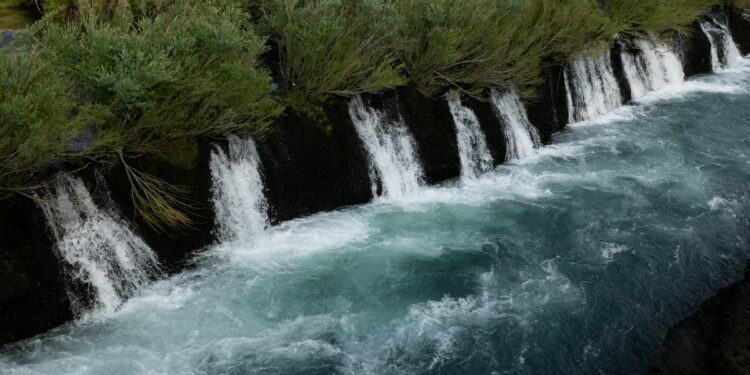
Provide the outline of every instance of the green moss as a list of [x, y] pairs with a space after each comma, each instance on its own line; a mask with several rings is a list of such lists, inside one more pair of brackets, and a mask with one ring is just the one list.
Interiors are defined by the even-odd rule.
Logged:
[[177, 168], [184, 170], [191, 171], [195, 169], [200, 152], [197, 139], [185, 137], [177, 140], [172, 141], [161, 147], [158, 151], [153, 154], [154, 159], [158, 162]]

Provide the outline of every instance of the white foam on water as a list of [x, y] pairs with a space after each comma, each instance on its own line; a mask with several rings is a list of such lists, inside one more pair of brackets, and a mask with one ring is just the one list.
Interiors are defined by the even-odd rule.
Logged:
[[[499, 320], [512, 320], [520, 327], [527, 326], [534, 311], [550, 303], [574, 303], [583, 297], [580, 289], [573, 285], [567, 277], [558, 271], [553, 259], [541, 262], [538, 276], [525, 275], [528, 279], [524, 282], [507, 289], [497, 285], [495, 271], [489, 271], [479, 275], [479, 292], [463, 297], [445, 296], [441, 299], [411, 305], [405, 317], [399, 320], [391, 339], [387, 345], [409, 352], [417, 353], [428, 348], [431, 352], [430, 369], [457, 358], [461, 353], [455, 349], [463, 338], [474, 329], [490, 328]], [[524, 349], [519, 347], [519, 354]]]
[[614, 259], [615, 255], [627, 251], [631, 249], [627, 246], [620, 244], [612, 243], [608, 242], [604, 243], [601, 249], [601, 256], [610, 263]]
[[217, 246], [216, 252], [230, 259], [233, 264], [251, 268], [261, 271], [272, 270], [287, 266], [298, 259], [323, 251], [328, 251], [367, 239], [372, 230], [367, 221], [366, 206], [331, 212], [325, 212], [285, 222], [270, 228], [265, 232], [256, 236], [252, 244], [242, 243], [222, 243]]

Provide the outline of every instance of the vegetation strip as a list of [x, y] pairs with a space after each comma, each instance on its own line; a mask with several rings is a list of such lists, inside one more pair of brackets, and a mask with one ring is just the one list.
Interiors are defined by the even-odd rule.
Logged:
[[750, 1], [700, 0], [250, 0], [20, 0], [5, 3], [39, 11], [45, 16], [0, 54], [0, 198], [21, 194], [33, 197], [35, 191], [50, 184], [64, 172], [94, 163], [109, 168], [122, 165], [128, 173], [134, 205], [148, 224], [166, 231], [191, 224], [184, 212], [192, 207], [181, 189], [136, 169], [130, 161], [144, 155], [160, 156], [164, 160], [180, 160], [175, 144], [200, 137], [248, 133], [260, 138], [272, 130], [273, 120], [289, 110], [325, 120], [324, 105], [332, 98], [379, 92], [411, 83], [424, 95], [436, 97], [452, 89], [482, 99], [487, 88], [511, 88], [533, 101], [543, 66], [562, 64], [579, 54], [594, 53], [609, 48], [616, 36], [633, 36], [667, 40], [686, 30], [701, 12], [715, 6], [748, 7]]

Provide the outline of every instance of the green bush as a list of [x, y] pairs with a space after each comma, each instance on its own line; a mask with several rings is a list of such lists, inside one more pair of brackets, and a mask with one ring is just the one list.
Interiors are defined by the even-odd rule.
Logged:
[[405, 84], [404, 77], [399, 74], [396, 56], [401, 18], [391, 7], [378, 0], [265, 0], [256, 5], [260, 15], [259, 30], [268, 34], [278, 48], [281, 73], [286, 84], [285, 88], [293, 103], [299, 105], [309, 104], [318, 105], [331, 96], [349, 96], [362, 93], [372, 93]]
[[197, 7], [184, 6], [176, 12], [142, 20], [130, 31], [107, 25], [88, 28], [84, 33], [74, 26], [51, 26], [41, 34], [46, 58], [53, 62], [70, 81], [75, 82], [75, 91], [84, 101], [107, 107], [111, 119], [98, 127], [99, 149], [104, 152], [144, 153], [159, 148], [160, 144], [183, 136], [215, 135], [230, 132], [251, 131], [257, 135], [267, 132], [271, 119], [281, 111], [271, 94], [274, 88], [269, 75], [256, 67], [257, 58], [264, 50], [263, 40], [255, 35], [243, 22], [244, 18], [237, 8]]
[[531, 22], [526, 12], [528, 5], [512, 0], [419, 0], [398, 1], [393, 0], [393, 4], [405, 18], [403, 33], [407, 41], [400, 53], [400, 57], [410, 78], [424, 94], [432, 96], [447, 87], [460, 87], [465, 90], [477, 87], [498, 86], [525, 86], [536, 79], [542, 48], [538, 42], [543, 32]]
[[[37, 175], [28, 180], [9, 179], [11, 175], [22, 176], [30, 170], [42, 170], [49, 160], [91, 160], [105, 165], [123, 164], [133, 186], [133, 199], [140, 214], [155, 227], [184, 225], [189, 222], [180, 209], [187, 207], [176, 197], [181, 190], [128, 166], [128, 159], [145, 154], [154, 154], [182, 139], [203, 136], [220, 136], [227, 133], [250, 133], [259, 137], [268, 132], [272, 119], [280, 114], [283, 108], [271, 94], [275, 88], [267, 72], [257, 67], [257, 59], [265, 50], [264, 39], [255, 35], [248, 21], [249, 17], [233, 0], [200, 1], [176, 0], [153, 16], [144, 16], [132, 24], [103, 20], [61, 23], [52, 15], [35, 28], [34, 39], [3, 56], [2, 106], [1, 123], [3, 135], [0, 151], [13, 162], [3, 163], [2, 185], [18, 188], [24, 184], [43, 183], [43, 176]], [[66, 146], [76, 135], [95, 140], [76, 155], [66, 155]]]
[[719, 4], [718, 0], [670, 0], [666, 1], [642, 0], [601, 0], [602, 6], [608, 16], [616, 26], [621, 33], [641, 35], [648, 33], [664, 34], [670, 32], [688, 32], [688, 27], [697, 17], [700, 13], [706, 9]]
[[0, 53], [0, 124], [0, 195], [16, 192], [29, 193], [32, 186], [41, 183], [37, 176], [52, 162], [70, 156], [66, 151], [72, 139], [79, 135], [87, 124], [95, 119], [90, 108], [82, 108], [76, 105], [75, 99], [70, 95], [70, 82], [56, 73], [56, 68], [41, 59], [40, 53], [28, 52]]
[[528, 15], [535, 20], [534, 24], [543, 29], [544, 33], [541, 40], [547, 61], [556, 64], [563, 63], [575, 55], [585, 52], [598, 52], [609, 47], [617, 30], [615, 26], [594, 0], [533, 0]]
[[101, 24], [106, 23], [127, 28], [136, 23], [141, 19], [154, 16], [170, 8], [176, 2], [173, 0], [21, 0], [29, 7], [37, 8], [43, 12], [48, 22], [76, 24], [77, 26]]

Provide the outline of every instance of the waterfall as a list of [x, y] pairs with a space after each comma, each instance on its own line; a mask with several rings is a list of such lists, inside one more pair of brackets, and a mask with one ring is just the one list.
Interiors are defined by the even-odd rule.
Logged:
[[648, 40], [638, 39], [633, 41], [633, 50], [623, 50], [620, 57], [622, 61], [625, 75], [628, 81], [633, 99], [639, 98], [649, 92], [658, 90], [672, 84], [683, 82], [685, 77], [683, 67], [676, 53], [665, 45]]
[[461, 174], [463, 179], [471, 179], [475, 178], [480, 174], [493, 168], [493, 160], [486, 143], [485, 136], [481, 129], [479, 121], [474, 112], [470, 109], [462, 105], [459, 94], [451, 90], [446, 96], [456, 129], [457, 143], [461, 167]]
[[711, 44], [711, 52], [712, 70], [716, 72], [728, 69], [738, 68], [742, 56], [732, 36], [728, 26], [728, 22], [725, 15], [718, 13], [709, 13], [700, 18], [700, 25], [709, 40]]
[[497, 116], [502, 124], [502, 128], [506, 141], [506, 161], [517, 159], [522, 159], [532, 155], [541, 144], [539, 135], [537, 129], [530, 123], [525, 109], [519, 97], [515, 91], [510, 91], [500, 92], [496, 90], [491, 90], [491, 100]]
[[373, 183], [373, 191], [376, 196], [378, 184], [381, 190], [381, 196], [396, 199], [405, 197], [416, 192], [423, 183], [423, 171], [418, 158], [415, 143], [406, 125], [400, 116], [394, 119], [388, 119], [385, 113], [365, 105], [361, 97], [357, 96], [350, 101], [349, 112], [357, 133], [362, 141], [369, 157], [370, 167], [370, 176]]
[[41, 206], [56, 240], [56, 250], [63, 263], [64, 272], [70, 280], [68, 290], [74, 313], [80, 316], [90, 308], [106, 313], [113, 313], [127, 299], [134, 296], [144, 287], [160, 276], [162, 272], [155, 254], [140, 238], [133, 233], [125, 222], [118, 218], [113, 208], [102, 210], [94, 202], [88, 190], [79, 178], [65, 177], [44, 195]]
[[622, 97], [611, 64], [611, 56], [609, 52], [595, 58], [579, 58], [572, 61], [567, 65], [563, 75], [566, 87], [570, 123], [592, 120], [615, 109], [622, 104]]
[[248, 242], [252, 241], [252, 237], [264, 231], [269, 225], [265, 195], [261, 172], [261, 164], [255, 144], [251, 139], [229, 135], [228, 140], [228, 152], [224, 151], [220, 146], [215, 146], [210, 159], [210, 168], [212, 179], [212, 191], [217, 227], [217, 238], [222, 241], [233, 241]]

